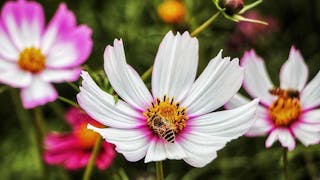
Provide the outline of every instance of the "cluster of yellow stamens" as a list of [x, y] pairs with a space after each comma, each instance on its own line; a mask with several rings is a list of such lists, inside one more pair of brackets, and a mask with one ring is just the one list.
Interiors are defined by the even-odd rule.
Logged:
[[269, 108], [269, 114], [271, 118], [271, 119], [275, 124], [277, 126], [288, 126], [294, 122], [298, 119], [301, 113], [301, 106], [299, 98], [298, 92], [297, 92], [290, 90], [283, 90], [278, 88], [276, 89], [270, 90], [270, 93], [274, 95], [279, 96], [278, 97]]
[[174, 130], [175, 134], [176, 134], [182, 131], [186, 126], [186, 121], [188, 120], [188, 116], [186, 114], [186, 109], [182, 107], [180, 107], [180, 103], [176, 103], [173, 98], [168, 98], [165, 96], [161, 99], [157, 98], [155, 102], [152, 102], [150, 107], [143, 113], [146, 118], [147, 118], [147, 122], [148, 126], [152, 129], [152, 118], [156, 116], [159, 116], [169, 121], [172, 129]]
[[32, 72], [33, 73], [38, 73], [42, 71], [45, 67], [45, 57], [42, 53], [40, 49], [33, 47], [29, 47], [31, 48], [26, 48], [20, 53], [18, 63], [21, 69]]

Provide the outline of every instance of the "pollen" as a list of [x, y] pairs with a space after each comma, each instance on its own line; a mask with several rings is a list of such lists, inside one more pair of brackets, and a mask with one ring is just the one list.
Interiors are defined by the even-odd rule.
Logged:
[[[273, 95], [277, 95], [278, 97], [269, 108], [269, 112], [271, 120], [275, 123], [276, 126], [286, 127], [298, 120], [301, 113], [301, 104], [299, 98], [299, 96], [292, 96], [292, 90], [276, 90], [282, 93], [273, 94], [272, 92]], [[274, 91], [275, 90], [271, 91], [274, 92]]]
[[153, 129], [152, 124], [153, 119], [156, 115], [157, 116], [164, 119], [170, 123], [170, 127], [173, 129], [175, 134], [177, 134], [183, 130], [186, 126], [186, 121], [188, 120], [188, 116], [186, 114], [186, 108], [181, 107], [179, 102], [174, 102], [174, 98], [167, 98], [165, 95], [162, 99], [158, 98], [153, 102], [151, 102], [151, 106], [143, 113], [144, 115], [147, 119], [147, 125], [152, 129]]
[[40, 49], [33, 47], [29, 47], [31, 48], [26, 48], [20, 53], [18, 63], [19, 67], [24, 70], [34, 73], [38, 73], [42, 71], [45, 67], [45, 57], [42, 53]]

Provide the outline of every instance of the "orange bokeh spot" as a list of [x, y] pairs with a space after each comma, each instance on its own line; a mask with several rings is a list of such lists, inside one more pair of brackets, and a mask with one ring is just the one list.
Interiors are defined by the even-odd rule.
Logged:
[[159, 16], [164, 22], [173, 24], [183, 22], [186, 14], [185, 5], [181, 2], [177, 0], [165, 0], [165, 1], [161, 3], [158, 7], [158, 14]]
[[45, 57], [42, 53], [40, 49], [33, 47], [29, 47], [31, 48], [26, 48], [20, 53], [18, 63], [19, 67], [24, 70], [29, 71], [33, 73], [38, 73], [42, 71], [45, 67]]
[[[94, 146], [100, 135], [97, 133], [91, 130], [87, 129], [87, 123], [83, 123], [77, 127], [76, 126], [75, 135], [78, 138], [80, 146], [84, 148], [90, 149], [90, 148], [94, 147]], [[97, 127], [101, 127], [103, 126], [97, 123], [92, 124], [90, 121], [91, 124]]]

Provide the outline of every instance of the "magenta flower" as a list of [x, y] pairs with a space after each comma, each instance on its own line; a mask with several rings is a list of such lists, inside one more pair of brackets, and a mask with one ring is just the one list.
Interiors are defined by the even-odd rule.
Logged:
[[[272, 83], [268, 75], [263, 61], [253, 50], [246, 52], [241, 60], [241, 64], [246, 70], [243, 86], [250, 96], [254, 98], [259, 97], [261, 100], [257, 112], [257, 120], [247, 133], [248, 136], [253, 136], [268, 135], [265, 145], [268, 149], [275, 141], [279, 140], [282, 146], [292, 150], [295, 148], [295, 138], [299, 139], [305, 146], [319, 143], [320, 139], [320, 110], [318, 108], [320, 104], [320, 71], [311, 82], [306, 85], [308, 77], [308, 69], [300, 52], [292, 46], [288, 60], [282, 66], [280, 74], [280, 88], [276, 88]], [[237, 93], [226, 106], [228, 108], [235, 108], [250, 101]]]
[[[73, 170], [85, 167], [87, 164], [90, 158], [92, 150], [99, 136], [98, 134], [92, 131], [87, 129], [87, 124], [92, 123], [100, 127], [104, 127], [97, 122], [88, 115], [83, 111], [76, 108], [71, 108], [66, 114], [66, 119], [68, 123], [72, 126], [72, 132], [62, 134], [54, 132], [49, 134], [48, 135], [45, 140], [45, 146], [44, 159], [48, 164], [57, 165], [63, 165], [67, 169]], [[111, 165], [113, 160], [115, 156], [114, 146], [108, 142], [104, 141], [97, 157], [96, 164], [97, 167], [102, 170], [107, 168]]]
[[60, 4], [58, 9], [53, 18], [45, 28], [45, 18], [42, 6], [39, 3], [20, 0], [15, 2], [14, 1], [6, 2], [1, 10], [0, 25], [0, 82], [7, 84], [15, 88], [21, 88], [21, 97], [24, 108], [32, 108], [56, 100], [58, 95], [51, 83], [58, 83], [66, 81], [74, 81], [78, 79], [81, 71], [80, 65], [88, 58], [92, 48], [91, 29], [84, 25], [77, 26], [75, 15], [69, 11], [64, 3]]

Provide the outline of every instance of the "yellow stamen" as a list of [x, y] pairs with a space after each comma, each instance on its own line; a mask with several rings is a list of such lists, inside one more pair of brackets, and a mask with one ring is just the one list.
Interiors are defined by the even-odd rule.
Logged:
[[33, 73], [38, 73], [42, 71], [45, 67], [45, 57], [42, 53], [40, 49], [33, 47], [29, 47], [31, 48], [26, 48], [20, 53], [18, 63], [21, 69], [32, 72]]
[[174, 130], [175, 134], [177, 134], [183, 130], [186, 126], [186, 121], [188, 120], [188, 116], [186, 114], [186, 109], [182, 107], [181, 108], [179, 103], [175, 102], [173, 98], [168, 98], [165, 96], [161, 99], [157, 98], [155, 102], [152, 102], [150, 107], [143, 113], [146, 118], [147, 118], [147, 122], [148, 126], [152, 129], [152, 119], [154, 116], [158, 116], [165, 119], [170, 122], [170, 127]]
[[288, 126], [294, 122], [298, 119], [301, 113], [301, 104], [299, 98], [299, 97], [292, 96], [290, 95], [290, 91], [282, 90], [277, 90], [282, 93], [274, 94], [272, 94], [278, 96], [277, 100], [273, 102], [273, 103], [269, 108], [269, 114], [271, 118], [271, 119], [275, 124], [277, 126]]

